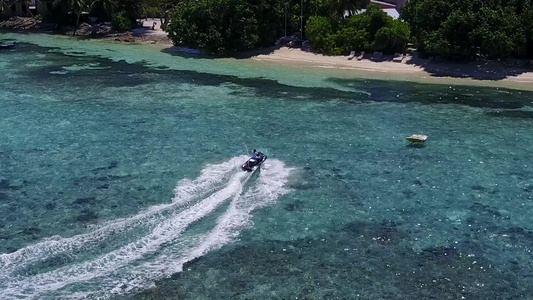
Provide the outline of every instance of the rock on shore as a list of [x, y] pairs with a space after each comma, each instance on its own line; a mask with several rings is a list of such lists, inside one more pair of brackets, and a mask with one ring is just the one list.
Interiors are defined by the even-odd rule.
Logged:
[[[107, 36], [110, 34], [114, 33], [110, 25], [99, 23], [93, 25], [86, 23], [81, 23], [76, 30], [76, 36]], [[60, 30], [64, 33], [68, 35], [72, 35], [75, 29], [75, 26], [65, 26]]]
[[[108, 37], [120, 42], [137, 43], [166, 44], [173, 44], [171, 42], [166, 34], [155, 34], [152, 32], [127, 32], [119, 33], [113, 30], [109, 24], [103, 23], [97, 23], [91, 24], [85, 23], [81, 23], [76, 30], [76, 36]], [[50, 23], [46, 23], [31, 17], [13, 17], [8, 20], [0, 22], [0, 28], [16, 30], [30, 30], [43, 31], [69, 35], [73, 35], [75, 28], [74, 26], [63, 26], [59, 28], [54, 24]]]
[[34, 18], [28, 17], [13, 17], [5, 21], [0, 21], [0, 28], [13, 29], [41, 29], [41, 21]]

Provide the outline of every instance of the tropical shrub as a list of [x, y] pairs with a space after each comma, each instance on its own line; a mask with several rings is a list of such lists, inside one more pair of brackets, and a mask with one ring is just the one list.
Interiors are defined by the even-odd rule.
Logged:
[[[123, 17], [128, 18], [132, 25], [135, 24], [137, 19], [142, 17], [143, 8], [143, 4], [145, 0], [118, 0], [120, 1], [115, 0], [111, 5], [115, 8], [115, 11], [123, 13]], [[102, 1], [107, 1], [105, 0], [99, 0]]]
[[148, 6], [143, 8], [143, 17], [155, 18], [160, 16], [161, 14], [158, 7], [152, 6]]
[[321, 52], [331, 52], [327, 50], [329, 50], [331, 45], [331, 39], [336, 30], [336, 25], [334, 20], [326, 17], [318, 16], [311, 16], [306, 24], [306, 33], [309, 38], [310, 42], [314, 45], [315, 49]]
[[408, 25], [400, 20], [394, 20], [376, 5], [373, 4], [368, 6], [365, 12], [351, 16], [345, 19], [335, 19], [331, 18], [314, 16], [310, 17], [306, 25], [306, 32], [309, 39], [317, 51], [331, 55], [338, 55], [347, 54], [351, 51], [371, 50], [383, 51], [387, 53], [405, 52], [410, 33]]
[[114, 15], [112, 19], [112, 29], [118, 31], [118, 32], [122, 32], [130, 30], [133, 28], [133, 24], [127, 16], [125, 12], [121, 12], [119, 13]]
[[453, 59], [470, 60], [479, 57], [494, 59], [513, 57], [528, 57], [533, 58], [533, 30], [530, 24], [533, 19], [533, 4], [531, 0], [508, 0], [504, 1], [492, 0], [411, 0], [403, 7], [401, 17], [410, 25], [413, 40], [420, 53], [426, 56], [440, 56]]
[[376, 4], [373, 4], [368, 6], [366, 11], [360, 16], [363, 27], [369, 34], [371, 39], [374, 40], [378, 31], [385, 27], [390, 27], [392, 24], [393, 18], [389, 16]]
[[261, 1], [257, 0], [195, 0], [183, 2], [175, 8], [170, 23], [166, 28], [175, 45], [183, 45], [204, 50], [213, 54], [231, 54], [236, 52], [273, 44], [282, 31], [282, 21], [279, 9], [280, 5], [274, 0]]
[[399, 20], [393, 20], [390, 26], [383, 27], [377, 31], [374, 40], [373, 45], [373, 49], [379, 51], [390, 53], [405, 53], [408, 40], [410, 36], [410, 32], [409, 28], [406, 24]]
[[369, 43], [369, 34], [366, 30], [359, 29], [352, 27], [345, 27], [337, 32], [335, 42], [338, 48], [343, 51], [333, 53], [331, 54], [337, 55], [341, 55], [349, 52], [353, 50], [362, 50], [368, 47]]

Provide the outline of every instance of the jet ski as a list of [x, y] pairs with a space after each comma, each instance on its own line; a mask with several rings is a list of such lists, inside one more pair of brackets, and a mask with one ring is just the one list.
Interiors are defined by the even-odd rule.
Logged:
[[260, 166], [267, 158], [267, 156], [260, 152], [258, 152], [256, 156], [258, 157], [255, 160], [253, 157], [251, 158], [242, 165], [242, 170], [245, 171], [251, 172]]

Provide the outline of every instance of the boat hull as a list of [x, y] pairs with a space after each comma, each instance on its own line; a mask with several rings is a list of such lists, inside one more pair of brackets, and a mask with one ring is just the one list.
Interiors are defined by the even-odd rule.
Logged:
[[267, 156], [262, 154], [261, 154], [258, 159], [255, 160], [251, 158], [242, 165], [241, 168], [244, 171], [251, 172], [260, 167], [263, 162], [267, 159]]

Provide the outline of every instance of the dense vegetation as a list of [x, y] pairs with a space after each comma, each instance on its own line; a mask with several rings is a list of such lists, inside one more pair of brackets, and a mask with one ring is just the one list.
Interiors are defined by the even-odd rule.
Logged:
[[[225, 54], [271, 45], [285, 32], [284, 24], [285, 12], [287, 13], [287, 31], [289, 35], [295, 32], [300, 35], [302, 22], [301, 17], [301, 1], [296, 0], [287, 3], [277, 0], [185, 0], [172, 13], [169, 34], [175, 44], [205, 49], [210, 53]], [[402, 21], [394, 20], [375, 5], [370, 5], [368, 11], [355, 16], [356, 11], [368, 1], [360, 0], [312, 0], [304, 3], [303, 17], [304, 33], [319, 52], [338, 55], [348, 53], [352, 50], [378, 50], [388, 52], [403, 52], [409, 36], [409, 29]], [[346, 11], [351, 17], [343, 18]]]
[[[511, 57], [520, 58], [533, 58], [533, 26], [529, 26], [533, 18], [533, 0], [409, 0], [403, 8], [400, 20], [394, 20], [375, 5], [370, 5], [368, 0], [174, 0], [53, 0], [53, 10], [46, 16], [37, 17], [62, 25], [77, 25], [83, 21], [83, 12], [87, 11], [102, 21], [112, 21], [113, 28], [118, 31], [126, 31], [136, 26], [136, 20], [142, 17], [160, 17], [164, 28], [175, 44], [203, 49], [210, 53], [224, 55], [271, 45], [280, 37], [293, 34], [310, 40], [312, 46], [319, 52], [332, 55], [342, 55], [354, 50], [381, 51], [387, 53], [404, 52], [409, 39], [423, 56], [439, 56], [450, 59], [469, 60], [480, 58], [498, 59]], [[5, 0], [0, 0], [0, 10], [8, 9]], [[367, 7], [366, 13], [358, 13], [360, 7]]]
[[73, 24], [78, 26], [82, 12], [86, 11], [91, 13], [91, 15], [99, 17], [102, 20], [114, 20], [113, 27], [121, 31], [133, 28], [137, 18], [141, 17], [143, 10], [143, 1], [133, 0], [53, 0], [53, 8], [49, 16], [44, 16], [46, 20], [54, 22], [61, 25]]
[[451, 59], [470, 60], [479, 57], [494, 59], [513, 57], [526, 57], [533, 58], [533, 27], [531, 23], [533, 19], [533, 1], [529, 0], [410, 0], [402, 10], [402, 17], [411, 27], [413, 41], [421, 54], [428, 56], [436, 55]]
[[306, 29], [307, 35], [310, 40], [314, 45], [317, 51], [328, 54], [337, 55], [347, 54], [352, 50], [358, 51], [363, 50], [369, 50], [382, 51], [387, 53], [404, 52], [410, 35], [408, 26], [400, 20], [394, 20], [376, 5], [368, 5], [366, 12], [344, 18], [340, 18], [321, 16], [312, 16], [307, 23]]
[[354, 3], [359, 3], [364, 0], [353, 0], [347, 1], [335, 0], [277, 0], [183, 0], [168, 14], [171, 26], [166, 28], [175, 44], [204, 49], [211, 53], [218, 54], [229, 54], [238, 51], [248, 50], [274, 44], [275, 40], [286, 34], [291, 35], [295, 33], [300, 34], [301, 28], [310, 15], [319, 14], [325, 14], [343, 8], [351, 9]]
[[[122, 31], [132, 29], [135, 25], [137, 19], [141, 17], [146, 10], [147, 6], [154, 2], [159, 3], [167, 0], [52, 0], [52, 9], [44, 16], [39, 15], [34, 17], [42, 20], [60, 25], [74, 25], [78, 26], [82, 18], [83, 12], [89, 12], [91, 16], [97, 17], [102, 21], [109, 21], [117, 19], [117, 23], [112, 26]], [[9, 10], [9, 4], [4, 0], [0, 0], [0, 13], [5, 10]], [[30, 3], [30, 0], [22, 0], [28, 7]]]
[[175, 44], [204, 49], [211, 53], [218, 54], [229, 54], [235, 52], [273, 44], [277, 37], [281, 34], [282, 22], [279, 3], [275, 0], [192, 0], [183, 2], [174, 10], [168, 30], [169, 35]]

